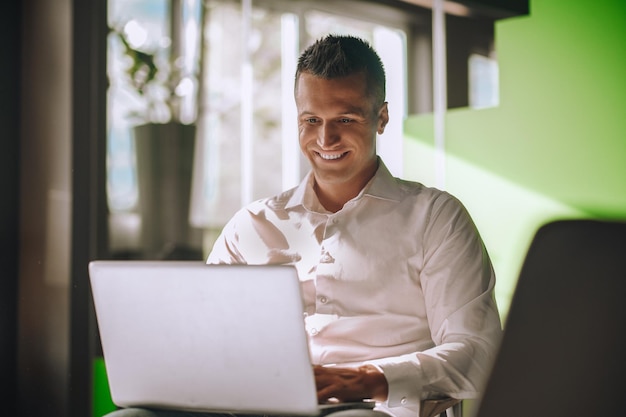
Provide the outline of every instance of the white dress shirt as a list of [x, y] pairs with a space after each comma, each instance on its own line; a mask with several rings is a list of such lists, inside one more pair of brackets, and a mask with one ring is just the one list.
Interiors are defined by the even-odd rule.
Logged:
[[393, 177], [380, 160], [379, 167], [375, 175], [359, 194], [335, 214], [322, 208], [313, 190], [313, 177], [311, 172], [300, 185], [277, 196], [254, 202], [237, 212], [224, 228], [208, 258], [207, 263], [244, 263], [251, 264], [290, 263], [296, 266], [303, 289], [307, 330], [309, 335], [312, 364], [375, 364], [383, 371], [389, 385], [389, 399], [378, 407], [396, 416], [417, 416], [421, 399], [444, 395], [461, 399], [477, 397], [488, 373], [501, 334], [501, 325], [493, 294], [495, 278], [489, 257], [475, 226], [462, 204], [448, 193]]

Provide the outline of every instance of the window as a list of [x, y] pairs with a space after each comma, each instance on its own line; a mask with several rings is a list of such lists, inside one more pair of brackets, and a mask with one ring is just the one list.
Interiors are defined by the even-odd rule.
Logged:
[[499, 68], [496, 60], [492, 58], [478, 54], [471, 54], [469, 58], [469, 106], [477, 109], [481, 108], [496, 107], [499, 103]]
[[198, 120], [202, 148], [197, 159], [192, 216], [195, 225], [218, 231], [238, 208], [249, 201], [274, 194], [296, 185], [308, 170], [308, 163], [301, 156], [298, 143], [293, 86], [297, 58], [302, 49], [318, 38], [329, 33], [348, 33], [369, 40], [379, 52], [386, 68], [388, 81], [388, 100], [393, 118], [377, 148], [392, 171], [399, 176], [402, 172], [402, 125], [406, 110], [406, 29], [401, 25], [375, 21], [370, 16], [377, 11], [361, 4], [360, 8], [371, 13], [360, 16], [343, 1], [340, 6], [303, 1], [295, 2], [253, 2], [247, 10], [245, 2], [212, 0], [207, 3], [204, 52], [205, 60], [203, 99]]
[[[135, 135], [140, 126], [152, 123], [158, 124], [176, 120], [183, 124], [193, 123], [196, 117], [199, 62], [199, 32], [202, 0], [109, 0], [108, 21], [110, 30], [108, 41], [107, 73], [109, 82], [107, 124], [107, 193], [109, 213], [109, 247], [114, 256], [137, 256], [145, 242], [140, 235], [147, 229], [140, 199], [140, 181], [137, 162], [138, 150], [136, 146]], [[150, 70], [152, 63], [158, 71], [152, 75]], [[154, 81], [146, 83], [153, 75]]]
[[[139, 206], [137, 159], [133, 133], [135, 127], [146, 122], [162, 122], [170, 119], [175, 110], [180, 122], [193, 124], [197, 130], [195, 150], [192, 197], [189, 222], [196, 228], [210, 231], [205, 247], [237, 209], [249, 201], [274, 194], [296, 185], [308, 169], [308, 162], [300, 155], [293, 97], [293, 80], [298, 54], [311, 42], [327, 33], [347, 33], [363, 37], [372, 43], [382, 57], [387, 73], [387, 88], [391, 119], [377, 149], [394, 175], [403, 175], [403, 120], [406, 115], [433, 112], [432, 12], [419, 1], [359, 1], [323, 2], [303, 0], [109, 0], [109, 25], [125, 34], [132, 47], [153, 53], [156, 66], [166, 69], [158, 75], [160, 87], [154, 87], [146, 94], [138, 94], [127, 76], [130, 60], [124, 45], [114, 32], [109, 37], [108, 189], [110, 240], [113, 251], [141, 250], [142, 221]], [[447, 106], [483, 108], [498, 105], [498, 69], [493, 48], [493, 15], [475, 13], [464, 7], [455, 7], [456, 14], [446, 14]], [[145, 99], [175, 97], [177, 106], [150, 106], [155, 102]]]

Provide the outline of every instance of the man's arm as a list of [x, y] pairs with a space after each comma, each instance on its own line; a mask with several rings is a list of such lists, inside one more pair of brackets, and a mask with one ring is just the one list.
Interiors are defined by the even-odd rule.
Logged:
[[461, 399], [478, 397], [486, 380], [502, 331], [497, 307], [494, 299], [495, 275], [487, 251], [471, 218], [461, 203], [443, 192], [433, 204], [423, 241], [423, 257], [414, 263], [419, 270], [419, 282], [424, 295], [423, 301], [425, 306], [433, 347], [399, 356], [368, 361], [379, 367], [384, 373], [389, 385], [388, 406], [395, 407], [420, 403], [423, 399], [441, 395]]

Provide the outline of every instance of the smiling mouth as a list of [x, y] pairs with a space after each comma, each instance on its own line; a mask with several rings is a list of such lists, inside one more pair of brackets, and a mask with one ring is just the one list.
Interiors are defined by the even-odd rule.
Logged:
[[339, 153], [329, 154], [325, 153], [321, 153], [317, 152], [318, 155], [323, 159], [328, 161], [337, 160], [341, 158], [347, 154], [349, 152]]

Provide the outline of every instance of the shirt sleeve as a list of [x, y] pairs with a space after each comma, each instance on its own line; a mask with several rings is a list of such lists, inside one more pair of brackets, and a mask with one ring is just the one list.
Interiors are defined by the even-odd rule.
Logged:
[[493, 295], [495, 276], [489, 257], [477, 230], [469, 215], [460, 202], [450, 195], [444, 194], [434, 202], [423, 238], [424, 245], [420, 263], [414, 267], [420, 268], [419, 277], [424, 296], [431, 336], [435, 346], [427, 350], [390, 358], [370, 361], [383, 371], [389, 383], [388, 407], [418, 406], [422, 399], [445, 396], [461, 399], [478, 397], [485, 382], [501, 335], [501, 323]]
[[237, 212], [226, 225], [218, 237], [207, 259], [208, 264], [294, 264], [300, 257], [298, 253], [290, 249], [289, 243], [277, 224], [276, 214], [264, 207], [265, 203], [261, 199]]
[[215, 242], [206, 262], [208, 264], [245, 264], [246, 262], [238, 248], [238, 237], [236, 224], [240, 221], [241, 216], [241, 212], [239, 212], [234, 215], [224, 227]]

